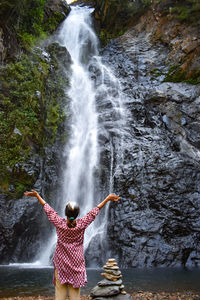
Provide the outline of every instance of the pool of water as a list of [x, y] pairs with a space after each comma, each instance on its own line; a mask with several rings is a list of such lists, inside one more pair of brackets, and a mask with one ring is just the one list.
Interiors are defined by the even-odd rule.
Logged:
[[[138, 291], [150, 291], [154, 292], [159, 291], [173, 292], [178, 291], [182, 292], [187, 291], [200, 292], [200, 269], [185, 270], [185, 269], [164, 269], [130, 269], [122, 270], [123, 279], [123, 283], [127, 292]], [[54, 295], [54, 288], [52, 284], [53, 268], [51, 267], [37, 267], [25, 266], [0, 266], [0, 297], [9, 297], [35, 295]], [[88, 282], [87, 286], [81, 289], [81, 294], [89, 294], [91, 289], [102, 279], [101, 275], [102, 269], [87, 269]]]

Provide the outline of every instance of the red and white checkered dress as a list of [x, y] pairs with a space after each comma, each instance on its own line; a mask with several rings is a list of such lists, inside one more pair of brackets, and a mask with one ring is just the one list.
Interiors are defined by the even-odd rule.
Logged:
[[72, 284], [74, 288], [78, 288], [83, 286], [87, 283], [87, 279], [83, 249], [84, 234], [85, 230], [94, 220], [100, 211], [98, 207], [93, 208], [85, 217], [76, 220], [76, 228], [69, 228], [65, 219], [58, 216], [57, 212], [46, 203], [43, 207], [51, 223], [53, 223], [56, 228], [57, 236], [57, 243], [55, 252], [53, 260], [54, 266], [57, 271], [59, 280], [60, 280], [61, 284], [67, 283]]

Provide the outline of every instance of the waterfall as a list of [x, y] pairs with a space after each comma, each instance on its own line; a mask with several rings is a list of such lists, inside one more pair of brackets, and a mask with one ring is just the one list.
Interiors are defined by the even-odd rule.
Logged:
[[[70, 54], [72, 59], [72, 66], [71, 87], [67, 94], [71, 100], [71, 135], [70, 140], [66, 147], [66, 155], [67, 159], [66, 166], [66, 170], [64, 174], [63, 195], [63, 211], [67, 201], [74, 201], [80, 204], [81, 210], [81, 216], [85, 215], [87, 212], [93, 208], [94, 190], [94, 173], [98, 163], [97, 138], [97, 133], [98, 129], [97, 122], [97, 113], [95, 107], [95, 93], [88, 69], [88, 64], [91, 57], [98, 54], [98, 40], [91, 26], [91, 21], [90, 16], [92, 9], [76, 7], [73, 7], [69, 16], [64, 23], [62, 28], [59, 34], [58, 39], [62, 45], [66, 47]], [[86, 235], [86, 242], [92, 234], [90, 227]]]
[[[66, 169], [63, 175], [63, 202], [61, 206], [63, 212], [67, 201], [75, 201], [80, 205], [82, 217], [106, 196], [109, 192], [113, 192], [113, 180], [119, 166], [123, 164], [123, 150], [124, 128], [126, 121], [127, 114], [123, 106], [123, 96], [121, 92], [120, 84], [107, 66], [103, 64], [98, 52], [98, 40], [95, 33], [92, 28], [91, 8], [74, 6], [61, 28], [57, 37], [57, 41], [69, 51], [72, 60], [70, 89], [66, 91], [67, 96], [70, 100], [71, 120], [70, 118], [71, 130], [70, 137], [65, 149], [66, 165]], [[109, 176], [107, 186], [107, 190], [102, 193], [99, 181], [102, 175], [100, 171], [100, 162], [102, 147], [105, 147], [105, 143], [100, 140], [102, 135], [107, 142], [107, 150], [109, 154], [108, 170]], [[103, 222], [95, 222], [86, 230], [85, 239], [85, 249], [89, 245], [91, 240], [98, 234], [102, 237], [105, 234], [108, 204], [101, 214], [101, 218], [104, 218]], [[55, 237], [53, 236], [50, 241], [49, 247], [55, 243]], [[49, 257], [49, 253], [46, 252], [42, 259], [45, 258]]]

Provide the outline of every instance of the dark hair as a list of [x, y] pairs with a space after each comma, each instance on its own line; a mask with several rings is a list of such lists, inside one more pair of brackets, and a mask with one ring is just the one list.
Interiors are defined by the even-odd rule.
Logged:
[[76, 226], [76, 220], [75, 220], [79, 214], [80, 210], [80, 209], [77, 203], [73, 202], [69, 202], [66, 204], [65, 213], [65, 214], [68, 218], [68, 227], [73, 228]]

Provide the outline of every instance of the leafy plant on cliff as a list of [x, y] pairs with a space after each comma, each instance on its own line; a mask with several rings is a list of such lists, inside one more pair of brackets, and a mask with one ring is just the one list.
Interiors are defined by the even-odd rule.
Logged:
[[181, 3], [176, 4], [173, 8], [172, 6], [171, 12], [173, 16], [181, 21], [183, 21], [192, 24], [200, 24], [200, 18], [199, 20], [200, 12], [200, 5], [199, 1], [193, 0], [187, 0], [189, 1], [184, 1]]
[[22, 56], [15, 61], [8, 64], [1, 69], [0, 78], [1, 83], [0, 88], [0, 152], [1, 166], [0, 191], [9, 195], [18, 197], [24, 190], [32, 184], [35, 179], [35, 174], [29, 175], [24, 169], [24, 163], [32, 156], [38, 154], [43, 155], [43, 150], [46, 145], [52, 144], [56, 138], [58, 130], [64, 121], [65, 115], [63, 110], [65, 103], [65, 96], [64, 89], [68, 83], [65, 76], [59, 76], [60, 69], [58, 61], [54, 56], [46, 58], [42, 54], [40, 50], [36, 49], [31, 55], [22, 54]]
[[[54, 9], [48, 8], [51, 4], [50, 0], [44, 1], [46, 0], [2, 0], [0, 4], [0, 27], [2, 27], [5, 35], [9, 35], [11, 40], [15, 40], [20, 44], [22, 48], [26, 50], [30, 50], [33, 45], [39, 40], [45, 38], [48, 34], [53, 32], [62, 21], [64, 20], [65, 16], [61, 11], [56, 11], [55, 6]], [[68, 12], [68, 8], [64, 9], [66, 15]]]
[[158, 11], [163, 15], [170, 14], [173, 18], [177, 19], [181, 22], [187, 23], [195, 25], [199, 25], [200, 23], [199, 14], [200, 16], [200, 4], [199, 0], [176, 0], [178, 1], [170, 0], [153, 0], [152, 2], [155, 6]]

